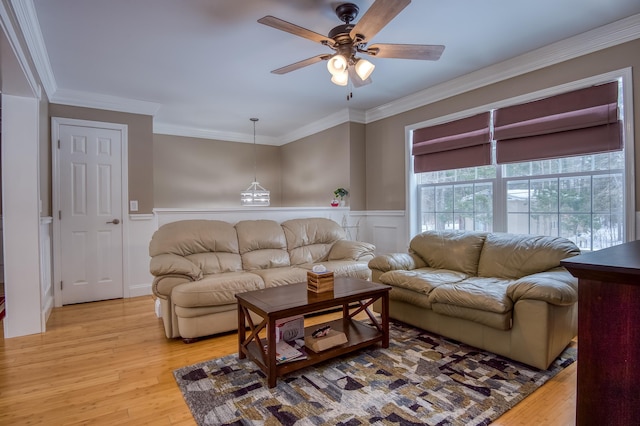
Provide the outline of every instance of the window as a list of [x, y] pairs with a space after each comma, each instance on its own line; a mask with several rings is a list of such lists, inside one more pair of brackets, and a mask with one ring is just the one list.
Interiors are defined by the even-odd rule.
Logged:
[[431, 230], [453, 229], [503, 232], [560, 236], [571, 240], [584, 251], [597, 250], [619, 244], [627, 240], [629, 214], [625, 214], [628, 204], [629, 185], [633, 186], [633, 182], [626, 181], [625, 176], [632, 180], [632, 173], [627, 173], [625, 166], [625, 150], [531, 161], [525, 161], [499, 165], [495, 163], [495, 142], [493, 142], [493, 165], [420, 173], [415, 174], [410, 180], [413, 192], [410, 196], [413, 200], [412, 228], [415, 233]]

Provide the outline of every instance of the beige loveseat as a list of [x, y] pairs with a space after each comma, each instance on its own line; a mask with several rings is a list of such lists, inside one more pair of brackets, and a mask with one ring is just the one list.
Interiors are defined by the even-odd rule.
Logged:
[[577, 333], [577, 280], [561, 266], [559, 260], [580, 254], [578, 247], [565, 238], [513, 234], [452, 231], [428, 231], [414, 237], [410, 243], [409, 252], [377, 256], [369, 262], [373, 281], [393, 286], [390, 295], [390, 313], [391, 317], [426, 330], [512, 359], [545, 370]]
[[182, 337], [186, 342], [200, 337], [237, 329], [236, 293], [306, 281], [306, 273], [316, 264], [321, 263], [338, 276], [347, 276], [370, 279], [371, 273], [366, 263], [374, 257], [375, 247], [370, 244], [345, 239], [345, 232], [335, 221], [321, 218], [287, 220], [281, 224], [270, 220], [247, 220], [233, 224], [216, 220], [185, 220], [165, 224], [155, 232], [149, 245], [150, 271], [154, 278], [152, 286], [154, 295], [160, 300], [162, 317], [167, 338]]

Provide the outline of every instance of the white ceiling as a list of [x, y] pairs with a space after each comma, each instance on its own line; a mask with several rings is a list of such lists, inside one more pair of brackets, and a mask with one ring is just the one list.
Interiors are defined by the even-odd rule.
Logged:
[[[257, 125], [258, 143], [283, 143], [298, 130], [338, 115], [364, 122], [367, 111], [379, 110], [399, 99], [553, 43], [640, 13], [640, 0], [540, 0], [533, 2], [506, 0], [463, 0], [451, 1], [415, 0], [368, 43], [445, 44], [446, 49], [438, 62], [377, 58], [369, 59], [376, 64], [372, 84], [353, 90], [353, 99], [346, 101], [347, 89], [332, 84], [324, 61], [284, 75], [271, 74], [271, 70], [332, 50], [320, 44], [256, 23], [264, 15], [272, 15], [322, 34], [341, 23], [333, 11], [339, 1], [319, 0], [14, 0], [21, 27], [30, 26], [27, 39], [50, 101], [84, 106], [112, 105], [113, 109], [154, 115], [154, 132], [201, 134], [225, 140], [252, 141], [252, 117], [261, 118]], [[351, 0], [359, 6], [361, 17], [374, 0]]]

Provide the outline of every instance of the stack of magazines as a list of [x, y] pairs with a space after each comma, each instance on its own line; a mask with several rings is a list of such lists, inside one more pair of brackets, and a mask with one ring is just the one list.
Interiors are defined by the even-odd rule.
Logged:
[[279, 364], [305, 359], [307, 359], [307, 355], [304, 348], [304, 340], [299, 340], [288, 342], [281, 340], [276, 343], [276, 363]]

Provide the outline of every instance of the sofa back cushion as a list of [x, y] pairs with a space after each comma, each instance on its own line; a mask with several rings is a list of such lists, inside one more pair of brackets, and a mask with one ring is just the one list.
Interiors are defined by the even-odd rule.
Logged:
[[238, 222], [235, 226], [237, 232], [239, 249], [242, 260], [242, 266], [245, 271], [290, 266], [289, 253], [288, 255], [285, 235], [281, 227], [277, 222], [269, 220], [247, 220]]
[[282, 223], [282, 228], [286, 237], [286, 243], [292, 265], [298, 265], [326, 261], [329, 253], [332, 247], [335, 242], [346, 238], [344, 229], [338, 224], [330, 219], [320, 218], [312, 218], [308, 219], [295, 219], [286, 221]]
[[149, 255], [153, 257], [162, 254], [173, 254], [187, 258], [201, 269], [203, 274], [239, 271], [243, 268], [239, 254], [237, 234], [234, 226], [226, 222], [214, 220], [182, 220], [163, 225], [154, 233], [149, 246]]
[[518, 279], [524, 276], [548, 270], [560, 266], [560, 260], [580, 254], [579, 248], [573, 243], [565, 238], [557, 237], [501, 233], [492, 233], [487, 236], [480, 258], [478, 269], [478, 276], [512, 279]]
[[417, 235], [410, 242], [410, 251], [418, 255], [426, 262], [429, 267], [437, 269], [444, 269], [462, 272], [469, 275], [476, 275], [481, 252], [487, 234], [482, 232], [466, 231], [445, 230], [443, 231], [427, 231]]

